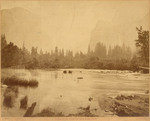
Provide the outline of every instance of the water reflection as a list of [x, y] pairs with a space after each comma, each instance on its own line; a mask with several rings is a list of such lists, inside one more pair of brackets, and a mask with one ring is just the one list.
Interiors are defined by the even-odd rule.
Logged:
[[58, 73], [56, 72], [53, 74], [55, 75], [55, 79], [59, 78], [58, 77]]

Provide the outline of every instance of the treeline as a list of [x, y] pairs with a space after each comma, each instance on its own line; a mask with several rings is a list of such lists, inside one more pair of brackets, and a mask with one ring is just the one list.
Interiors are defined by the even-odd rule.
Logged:
[[5, 35], [1, 35], [2, 45], [2, 67], [10, 67], [20, 65], [24, 65], [26, 69], [27, 67], [28, 69], [41, 68], [80, 68], [107, 69], [129, 69], [129, 62], [131, 58], [131, 50], [124, 45], [123, 47], [117, 46], [111, 49], [111, 46], [109, 49], [107, 54], [106, 46], [101, 43], [97, 43], [95, 50], [90, 50], [90, 46], [87, 53], [85, 54], [81, 52], [78, 52], [74, 54], [71, 50], [68, 50], [64, 51], [64, 49], [58, 49], [58, 47], [54, 47], [56, 48], [50, 52], [43, 52], [41, 49], [39, 53], [38, 52], [38, 48], [33, 46], [30, 53], [23, 45], [23, 48], [19, 48], [11, 42], [8, 45], [7, 43]]
[[[141, 55], [142, 51], [140, 50], [144, 47], [140, 44], [141, 40], [139, 40], [141, 36], [145, 36], [147, 37], [145, 34], [149, 34], [148, 31], [147, 33], [143, 33], [144, 35], [140, 35], [136, 41], [136, 46], [137, 44], [140, 51], [140, 52], [138, 56], [132, 54], [130, 47], [126, 47], [123, 43], [122, 47], [117, 45], [112, 48], [111, 45], [108, 50], [107, 52], [106, 46], [102, 43], [98, 42], [94, 50], [91, 50], [89, 46], [87, 53], [86, 54], [81, 52], [72, 53], [74, 52], [70, 50], [63, 51], [65, 50], [63, 49], [59, 49], [58, 47], [54, 47], [56, 48], [50, 52], [43, 52], [41, 49], [38, 53], [38, 49], [37, 47], [33, 47], [31, 48], [31, 52], [26, 49], [24, 44], [22, 48], [19, 48], [11, 42], [7, 43], [5, 35], [1, 35], [1, 63], [3, 68], [22, 65], [23, 66], [28, 69], [43, 68], [77, 68], [98, 69], [108, 69], [127, 70], [131, 70], [135, 71], [139, 70], [139, 66], [147, 66], [148, 68], [149, 62], [148, 64], [149, 59], [149, 55], [147, 54], [147, 50], [144, 49], [144, 53]], [[138, 29], [138, 35], [142, 33], [144, 31], [140, 29], [139, 31]], [[149, 35], [147, 41], [149, 42]], [[148, 45], [143, 44], [146, 46]]]

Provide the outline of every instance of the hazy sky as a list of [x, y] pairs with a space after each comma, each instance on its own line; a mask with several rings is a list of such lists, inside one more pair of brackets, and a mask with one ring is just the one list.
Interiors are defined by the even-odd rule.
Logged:
[[42, 36], [44, 37], [41, 44], [37, 45], [39, 48], [43, 48], [48, 51], [52, 48], [57, 45], [59, 47], [68, 49], [79, 50], [86, 52], [87, 51], [88, 43], [89, 45], [92, 30], [95, 28], [96, 24], [99, 20], [111, 22], [117, 22], [113, 24], [127, 22], [125, 23], [130, 22], [135, 20], [140, 19], [144, 16], [149, 12], [149, 7], [150, 3], [149, 2], [144, 0], [132, 1], [120, 1], [116, 0], [118, 1], [42, 1], [7, 1], [1, 3], [1, 9], [7, 9], [15, 7], [22, 7], [34, 13], [38, 14], [41, 18], [41, 26]]

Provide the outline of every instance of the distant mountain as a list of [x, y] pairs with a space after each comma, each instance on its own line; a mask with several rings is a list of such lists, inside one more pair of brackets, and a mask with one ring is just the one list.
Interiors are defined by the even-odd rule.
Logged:
[[104, 43], [107, 47], [107, 49], [109, 45], [122, 45], [123, 43], [128, 46], [130, 46], [134, 51], [135, 47], [135, 41], [133, 41], [137, 38], [137, 34], [136, 27], [138, 27], [142, 26], [144, 30], [149, 30], [149, 25], [150, 27], [149, 20], [149, 14], [148, 14], [141, 19], [132, 21], [133, 20], [131, 20], [127, 22], [126, 21], [118, 23], [117, 22], [112, 20], [112, 22], [103, 21], [99, 20], [96, 25], [94, 29], [91, 34], [91, 37], [89, 45], [91, 49], [94, 49], [96, 44], [99, 42], [100, 42]]
[[23, 8], [17, 7], [10, 9], [5, 9], [1, 10], [1, 30], [2, 34], [5, 34], [6, 36], [7, 41], [9, 41], [13, 42], [19, 46], [22, 46], [24, 40], [26, 44], [27, 42], [27, 46], [30, 47], [37, 44], [40, 37], [41, 29], [40, 21], [40, 17]]

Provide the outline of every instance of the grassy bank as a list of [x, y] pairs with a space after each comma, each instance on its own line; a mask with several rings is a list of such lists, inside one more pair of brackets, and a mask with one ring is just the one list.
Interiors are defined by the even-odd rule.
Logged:
[[2, 84], [4, 84], [10, 86], [21, 86], [28, 87], [26, 86], [33, 87], [37, 87], [39, 83], [38, 82], [37, 80], [33, 79], [28, 80], [19, 78], [15, 76], [10, 76], [12, 77], [8, 77], [4, 79], [2, 79]]

